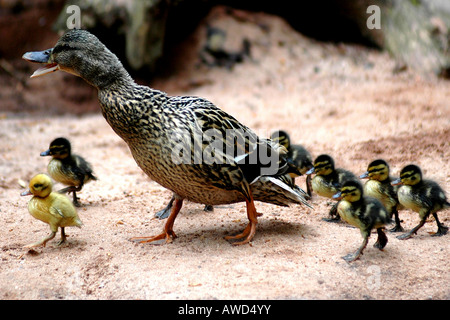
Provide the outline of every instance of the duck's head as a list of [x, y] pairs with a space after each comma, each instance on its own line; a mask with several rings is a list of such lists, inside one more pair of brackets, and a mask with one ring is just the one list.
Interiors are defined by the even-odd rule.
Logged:
[[54, 158], [59, 159], [63, 159], [71, 155], [71, 146], [70, 141], [65, 138], [61, 137], [53, 140], [50, 144], [49, 149], [45, 151], [40, 153], [40, 156], [51, 156]]
[[318, 156], [315, 160], [312, 168], [306, 172], [307, 175], [311, 174], [315, 172], [318, 175], [328, 175], [335, 171], [335, 166], [334, 161], [332, 157], [326, 154], [323, 154]]
[[401, 170], [400, 174], [400, 178], [392, 182], [392, 185], [407, 185], [412, 186], [417, 184], [422, 181], [422, 173], [420, 168], [416, 165], [410, 164], [412, 165], [408, 165]]
[[361, 175], [360, 176], [361, 179], [367, 178], [371, 180], [383, 181], [389, 177], [389, 166], [387, 162], [382, 159], [378, 159], [373, 161], [368, 165], [367, 171]]
[[52, 191], [52, 182], [49, 176], [45, 174], [38, 174], [32, 178], [29, 185], [29, 190], [21, 193], [21, 196], [33, 195], [38, 197], [43, 198], [47, 197]]
[[363, 188], [362, 188], [361, 184], [356, 181], [347, 181], [342, 187], [340, 191], [334, 195], [333, 196], [332, 198], [338, 200], [344, 200], [350, 202], [356, 202], [360, 200], [362, 196], [363, 192]]
[[290, 138], [287, 132], [286, 132], [282, 130], [277, 130], [272, 133], [270, 138], [274, 141], [283, 146], [287, 149], [289, 149], [290, 145]]
[[85, 30], [77, 29], [72, 29], [68, 31], [59, 39], [54, 47], [43, 51], [27, 52], [21, 57], [29, 62], [45, 64], [44, 66], [35, 71], [31, 77], [36, 77], [45, 75], [60, 70], [73, 74], [82, 78], [95, 87], [100, 88], [107, 86], [124, 77], [128, 80], [129, 76], [118, 59], [96, 36]]

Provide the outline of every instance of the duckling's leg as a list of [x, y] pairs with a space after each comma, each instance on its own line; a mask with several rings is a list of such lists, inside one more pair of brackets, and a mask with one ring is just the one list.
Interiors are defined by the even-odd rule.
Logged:
[[65, 234], [65, 230], [64, 227], [61, 227], [61, 239], [58, 243], [57, 245], [60, 246], [64, 243], [65, 243], [65, 242], [67, 238]]
[[437, 232], [431, 236], [442, 236], [446, 234], [448, 230], [448, 227], [444, 226], [442, 223], [441, 224], [438, 218], [437, 213], [433, 213], [433, 215], [436, 221], [438, 228]]
[[394, 215], [395, 221], [395, 226], [391, 229], [388, 231], [393, 232], [403, 232], [404, 230], [402, 226], [401, 225], [401, 221], [400, 221], [397, 208], [394, 208], [392, 214]]
[[78, 207], [82, 206], [81, 205], [78, 200], [78, 196], [77, 198], [76, 193], [77, 191], [81, 191], [82, 187], [82, 184], [77, 187], [78, 186], [70, 186], [62, 189], [57, 192], [62, 194], [66, 193], [68, 193], [72, 192], [73, 194], [73, 204]]
[[176, 238], [176, 234], [174, 233], [173, 228], [174, 222], [182, 206], [183, 199], [175, 198], [173, 207], [164, 228], [164, 232], [156, 236], [150, 237], [134, 237], [129, 240], [141, 243], [146, 243], [165, 239], [165, 243], [168, 243], [172, 241], [172, 239]]
[[341, 257], [348, 262], [352, 262], [358, 259], [363, 253], [362, 253], [365, 248], [367, 245], [369, 237], [370, 234], [366, 234], [363, 239], [363, 241], [361, 245], [355, 253], [346, 255], [347, 256]]
[[43, 245], [41, 246], [45, 247], [47, 242], [54, 238], [56, 234], [56, 231], [52, 231], [49, 235], [40, 241], [35, 243], [24, 246], [26, 248], [32, 248], [37, 247]]
[[379, 249], [382, 250], [386, 245], [388, 241], [388, 239], [386, 235], [383, 230], [383, 228], [379, 228], [377, 229], [378, 237], [376, 243], [375, 242], [374, 247]]
[[417, 234], [415, 233], [425, 224], [427, 216], [429, 215], [424, 215], [426, 216], [422, 217], [420, 222], [418, 225], [408, 232], [398, 236], [396, 237], [401, 240], [405, 240], [411, 238], [413, 234]]
[[160, 220], [168, 218], [169, 215], [171, 211], [173, 205], [174, 199], [175, 201], [175, 196], [173, 196], [165, 208], [159, 211], [155, 214], [155, 217], [159, 218]]
[[246, 199], [247, 210], [247, 214], [249, 221], [249, 223], [242, 233], [234, 236], [226, 236], [225, 239], [228, 240], [238, 239], [245, 238], [243, 241], [233, 243], [233, 245], [240, 245], [248, 243], [252, 240], [254, 236], [256, 231], [257, 219], [258, 214], [257, 214], [253, 199], [251, 193], [250, 196], [250, 200]]
[[337, 213], [337, 208], [339, 204], [339, 201], [333, 205], [329, 212], [329, 214], [330, 218], [323, 218], [324, 221], [331, 222], [340, 222], [340, 217], [338, 211]]
[[310, 197], [311, 199], [312, 195], [312, 188], [311, 179], [312, 181], [311, 175], [307, 175], [306, 180], [307, 193]]

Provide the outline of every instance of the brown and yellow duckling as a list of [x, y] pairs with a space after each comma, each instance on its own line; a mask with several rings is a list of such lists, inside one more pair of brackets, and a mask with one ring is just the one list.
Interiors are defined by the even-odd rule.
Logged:
[[[350, 171], [340, 168], [335, 168], [335, 164], [334, 160], [330, 155], [322, 154], [315, 159], [313, 166], [306, 174], [310, 175], [315, 172], [314, 178], [311, 181], [312, 190], [320, 196], [332, 199], [335, 194], [339, 191], [343, 184], [350, 180], [359, 183], [358, 177]], [[340, 220], [337, 210], [337, 202], [331, 209], [329, 213], [330, 217], [329, 219], [323, 219], [326, 221], [335, 222]]]
[[71, 145], [68, 139], [61, 137], [53, 140], [50, 144], [49, 149], [39, 154], [42, 156], [52, 156], [52, 160], [48, 163], [48, 172], [54, 180], [69, 186], [59, 191], [60, 193], [73, 192], [73, 201], [74, 205], [79, 206], [78, 198], [75, 193], [81, 191], [84, 184], [92, 180], [98, 180], [93, 174], [92, 166], [82, 157], [71, 152]]
[[374, 247], [381, 250], [386, 246], [388, 239], [383, 230], [385, 225], [390, 223], [390, 215], [380, 201], [372, 197], [364, 196], [361, 184], [355, 181], [348, 181], [342, 186], [341, 191], [335, 194], [333, 198], [340, 200], [338, 204], [337, 210], [342, 220], [360, 229], [361, 234], [363, 238], [363, 242], [355, 253], [344, 256], [343, 259], [349, 262], [357, 260], [363, 253], [363, 251], [367, 245], [372, 229], [377, 229], [378, 237]]
[[[60, 70], [79, 76], [98, 90], [98, 97], [103, 115], [111, 127], [128, 145], [132, 155], [140, 168], [154, 181], [173, 192], [175, 199], [163, 232], [156, 236], [132, 239], [141, 242], [151, 242], [161, 240], [169, 242], [176, 236], [173, 230], [174, 222], [185, 200], [210, 205], [215, 205], [245, 202], [249, 223], [242, 233], [235, 236], [227, 236], [228, 240], [240, 240], [236, 244], [244, 244], [250, 242], [255, 235], [257, 223], [257, 214], [254, 201], [258, 201], [287, 206], [291, 204], [304, 204], [310, 207], [304, 196], [284, 183], [279, 177], [289, 173], [286, 155], [267, 139], [260, 138], [250, 129], [206, 99], [190, 96], [170, 96], [161, 91], [137, 84], [131, 77], [117, 57], [94, 35], [85, 30], [73, 29], [66, 32], [57, 42], [54, 48], [39, 52], [28, 52], [22, 56], [27, 61], [45, 64], [33, 73], [32, 78]], [[265, 160], [260, 156], [266, 155]]]
[[22, 196], [33, 195], [32, 199], [28, 203], [28, 209], [30, 214], [35, 218], [49, 224], [51, 231], [49, 235], [40, 241], [26, 246], [27, 248], [31, 248], [41, 246], [41, 245], [45, 247], [46, 243], [55, 237], [58, 228], [61, 228], [61, 239], [58, 243], [59, 246], [66, 241], [65, 228], [70, 226], [81, 227], [82, 223], [74, 206], [68, 198], [64, 195], [56, 192], [52, 192], [52, 182], [49, 176], [45, 174], [38, 174], [31, 179], [29, 186], [29, 190], [21, 193]]
[[376, 198], [384, 205], [391, 217], [395, 216], [395, 226], [389, 231], [394, 232], [400, 232], [404, 231], [401, 225], [398, 213], [399, 201], [397, 195], [397, 189], [399, 188], [390, 184], [396, 179], [390, 176], [390, 169], [388, 163], [382, 159], [378, 159], [371, 162], [368, 166], [367, 171], [360, 176], [361, 179], [369, 179], [364, 185], [364, 194]]
[[397, 193], [400, 204], [404, 207], [419, 213], [420, 223], [410, 231], [397, 237], [400, 240], [408, 239], [420, 229], [425, 223], [427, 218], [432, 214], [437, 224], [438, 229], [434, 236], [441, 236], [446, 234], [449, 228], [440, 223], [437, 212], [446, 208], [450, 208], [450, 204], [447, 199], [443, 189], [435, 181], [424, 179], [423, 180], [421, 168], [416, 165], [411, 164], [403, 168], [400, 173], [400, 177], [391, 184], [396, 185], [400, 185]]
[[[289, 135], [286, 131], [282, 130], [276, 130], [271, 135], [271, 140], [276, 142], [283, 146], [288, 150], [287, 157], [289, 160], [297, 170], [289, 174], [295, 182], [295, 178], [299, 176], [304, 175], [313, 167], [313, 161], [312, 157], [310, 153], [304, 146], [297, 144], [292, 144]], [[307, 193], [310, 197], [312, 196], [311, 177], [309, 174], [306, 178], [306, 183]]]

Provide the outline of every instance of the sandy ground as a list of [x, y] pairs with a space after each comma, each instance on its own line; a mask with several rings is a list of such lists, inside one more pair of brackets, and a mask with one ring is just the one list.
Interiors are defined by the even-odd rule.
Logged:
[[[172, 194], [150, 179], [137, 167], [125, 143], [112, 131], [99, 112], [94, 90], [72, 76], [60, 72], [42, 78], [25, 80], [24, 85], [13, 79], [2, 78], [2, 109], [0, 123], [0, 299], [356, 299], [450, 299], [449, 236], [431, 237], [437, 228], [432, 217], [412, 240], [401, 241], [392, 233], [388, 233], [389, 242], [383, 251], [373, 248], [374, 234], [360, 260], [349, 264], [341, 257], [357, 249], [362, 240], [358, 230], [342, 223], [337, 224], [324, 221], [332, 202], [316, 195], [313, 199], [314, 211], [298, 205], [286, 208], [257, 202], [257, 210], [264, 215], [258, 219], [257, 233], [251, 245], [233, 246], [222, 237], [240, 232], [247, 224], [245, 203], [216, 207], [212, 213], [205, 213], [201, 204], [185, 203], [173, 227], [179, 238], [167, 245], [137, 244], [128, 240], [132, 237], [160, 234], [165, 222], [154, 218], [154, 213], [165, 206]], [[260, 14], [241, 18], [223, 17], [215, 22], [230, 33], [238, 30], [252, 41], [252, 58], [232, 69], [199, 67], [195, 44], [200, 45], [204, 29], [200, 28], [189, 41], [194, 48], [179, 59], [171, 76], [153, 81], [152, 86], [174, 95], [194, 95], [206, 97], [263, 136], [269, 136], [274, 129], [287, 129], [293, 141], [307, 147], [314, 157], [324, 152], [333, 155], [337, 165], [361, 175], [371, 160], [382, 157], [390, 163], [393, 175], [397, 175], [402, 167], [412, 162], [421, 166], [426, 177], [436, 179], [448, 193], [450, 189], [450, 87], [448, 81], [424, 78], [409, 70], [395, 74], [396, 63], [385, 53], [357, 46], [317, 43], [295, 32], [280, 19]], [[21, 181], [27, 182], [34, 174], [45, 171], [49, 159], [38, 156], [54, 137], [68, 136], [75, 151], [90, 161], [99, 180], [86, 185], [79, 195], [82, 203], [79, 214], [84, 224], [82, 228], [67, 228], [68, 244], [56, 247], [59, 235], [44, 248], [24, 249], [24, 245], [40, 240], [49, 232], [48, 226], [30, 216], [27, 210], [28, 198], [18, 196], [23, 190]], [[419, 222], [418, 214], [401, 210], [404, 229], [409, 230]], [[18, 74], [27, 78], [35, 67], [17, 61]], [[450, 217], [450, 210], [439, 212], [439, 219], [449, 227]], [[301, 176], [296, 182], [304, 188], [305, 179]]]

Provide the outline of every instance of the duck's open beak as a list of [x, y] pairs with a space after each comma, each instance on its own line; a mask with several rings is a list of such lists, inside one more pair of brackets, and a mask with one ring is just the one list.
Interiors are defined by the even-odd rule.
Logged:
[[59, 70], [59, 68], [58, 64], [54, 62], [50, 62], [50, 59], [53, 48], [42, 51], [29, 52], [25, 53], [22, 57], [23, 59], [33, 63], [38, 63], [45, 64], [45, 66], [36, 70], [31, 76], [31, 78], [32, 78], [44, 75]]
[[368, 178], [369, 176], [369, 172], [368, 171], [366, 172], [362, 174], [361, 174], [359, 178], [364, 179], [364, 178]]
[[396, 185], [402, 185], [402, 182], [400, 178], [397, 179], [391, 182], [391, 185], [395, 186]]

